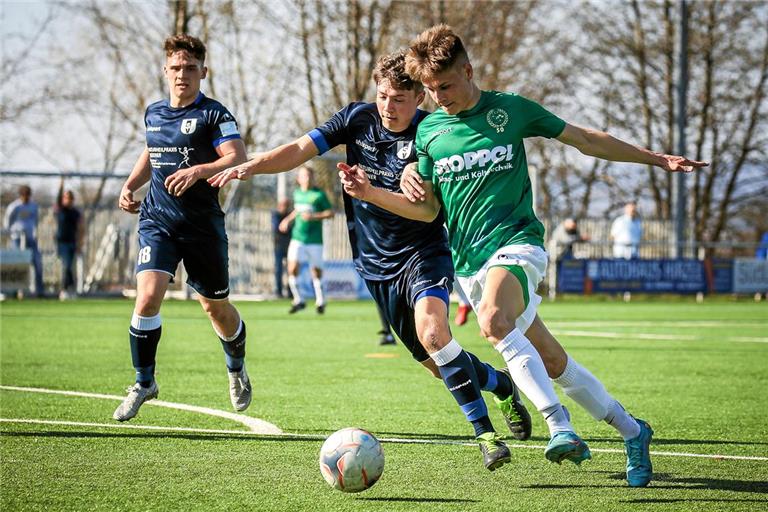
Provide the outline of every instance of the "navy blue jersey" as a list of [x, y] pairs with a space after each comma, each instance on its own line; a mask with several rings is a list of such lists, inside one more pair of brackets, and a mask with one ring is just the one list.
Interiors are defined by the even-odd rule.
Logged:
[[[384, 280], [393, 278], [403, 270], [409, 260], [417, 253], [421, 253], [422, 257], [447, 253], [448, 248], [442, 212], [430, 223], [406, 219], [370, 203], [355, 199], [344, 193], [345, 211], [355, 266], [364, 279]], [[349, 105], [338, 112], [323, 125], [308, 133], [321, 154], [340, 144], [346, 144], [346, 160], [349, 165], [357, 165], [364, 170], [373, 186], [396, 192], [401, 192], [399, 184], [403, 169], [408, 163], [416, 161], [414, 142], [417, 125], [429, 113], [418, 109], [410, 126], [403, 132], [395, 133], [384, 128], [375, 104], [357, 102]]]
[[206, 180], [199, 180], [178, 198], [169, 194], [164, 184], [166, 178], [178, 170], [200, 164], [212, 162], [220, 158], [215, 148], [227, 140], [240, 139], [236, 121], [227, 109], [218, 102], [200, 93], [193, 104], [180, 108], [171, 107], [168, 100], [157, 101], [148, 107], [145, 114], [146, 142], [152, 170], [150, 186], [141, 208], [141, 217], [150, 219], [171, 233], [183, 236], [208, 235], [223, 229], [223, 214], [218, 201], [218, 189], [209, 185]]

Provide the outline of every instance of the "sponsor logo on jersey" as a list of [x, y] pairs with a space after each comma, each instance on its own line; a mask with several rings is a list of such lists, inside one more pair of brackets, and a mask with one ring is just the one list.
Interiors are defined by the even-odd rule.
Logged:
[[180, 129], [181, 133], [185, 134], [189, 134], [193, 133], [196, 129], [197, 119], [195, 118], [189, 118], [187, 119], [183, 119], [181, 123]]
[[161, 127], [157, 126], [148, 126], [146, 129], [147, 132], [159, 132], [161, 129]]
[[509, 116], [505, 110], [498, 108], [494, 108], [489, 111], [486, 117], [487, 122], [491, 127], [495, 128], [497, 133], [503, 132], [505, 127], [509, 120]]
[[397, 155], [399, 159], [404, 160], [408, 159], [412, 153], [413, 141], [397, 141]]
[[179, 169], [183, 167], [191, 167], [189, 160], [190, 156], [189, 153], [190, 151], [194, 151], [194, 148], [184, 147], [179, 149], [179, 152], [184, 158], [180, 163], [178, 167]]
[[237, 125], [234, 121], [228, 121], [220, 124], [219, 127], [222, 137], [225, 137], [233, 135], [239, 135], [239, 131]]
[[356, 139], [355, 142], [357, 145], [368, 151], [374, 152], [378, 151], [376, 147], [361, 139]]
[[515, 157], [514, 149], [514, 145], [510, 144], [505, 146], [497, 146], [489, 150], [483, 149], [476, 151], [470, 151], [460, 155], [453, 155], [436, 161], [434, 169], [435, 174], [440, 175], [449, 172], [454, 172], [469, 171], [476, 167], [485, 167], [488, 163], [497, 164], [506, 161], [510, 161]]

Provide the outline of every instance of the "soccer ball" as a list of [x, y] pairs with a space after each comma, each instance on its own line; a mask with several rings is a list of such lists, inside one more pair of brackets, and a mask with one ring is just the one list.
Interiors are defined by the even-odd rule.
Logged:
[[328, 437], [323, 444], [320, 451], [319, 462], [321, 472], [326, 482], [335, 489], [345, 492], [360, 492], [374, 485], [381, 476], [384, 466], [384, 455], [381, 445], [375, 436], [364, 430], [356, 428], [346, 428], [337, 431]]

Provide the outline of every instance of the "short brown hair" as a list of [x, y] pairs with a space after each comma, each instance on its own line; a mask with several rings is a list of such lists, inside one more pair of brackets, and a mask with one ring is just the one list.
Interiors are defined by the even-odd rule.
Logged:
[[405, 60], [405, 70], [411, 78], [421, 82], [425, 77], [443, 72], [450, 68], [457, 62], [468, 61], [468, 56], [460, 37], [454, 31], [451, 27], [445, 24], [438, 24], [424, 31], [412, 41], [406, 53]]
[[165, 39], [164, 46], [167, 58], [179, 51], [186, 51], [193, 57], [203, 62], [205, 61], [206, 53], [206, 48], [203, 42], [198, 38], [185, 34], [178, 34]]
[[418, 95], [423, 89], [422, 84], [413, 80], [405, 71], [405, 50], [400, 50], [393, 53], [379, 57], [373, 70], [372, 75], [372, 79], [377, 85], [383, 80], [387, 80], [393, 88], [400, 90], [414, 90]]

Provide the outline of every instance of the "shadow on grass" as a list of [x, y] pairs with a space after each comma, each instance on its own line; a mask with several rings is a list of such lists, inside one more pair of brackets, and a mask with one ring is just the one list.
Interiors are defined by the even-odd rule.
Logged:
[[369, 501], [392, 502], [402, 502], [425, 503], [476, 503], [480, 500], [451, 498], [421, 498], [399, 497], [382, 497], [376, 498], [365, 497], [361, 498], [357, 498], [358, 500]]
[[[677, 477], [668, 473], [656, 473], [648, 489], [704, 490], [716, 490], [749, 493], [768, 494], [768, 482], [763, 481], [735, 480], [708, 478]], [[523, 486], [522, 488], [539, 489], [599, 488], [620, 488], [613, 484], [596, 484], [547, 484]], [[593, 474], [607, 474], [608, 479], [620, 481], [624, 481], [627, 476], [623, 473], [619, 473], [607, 471], [587, 471]]]

